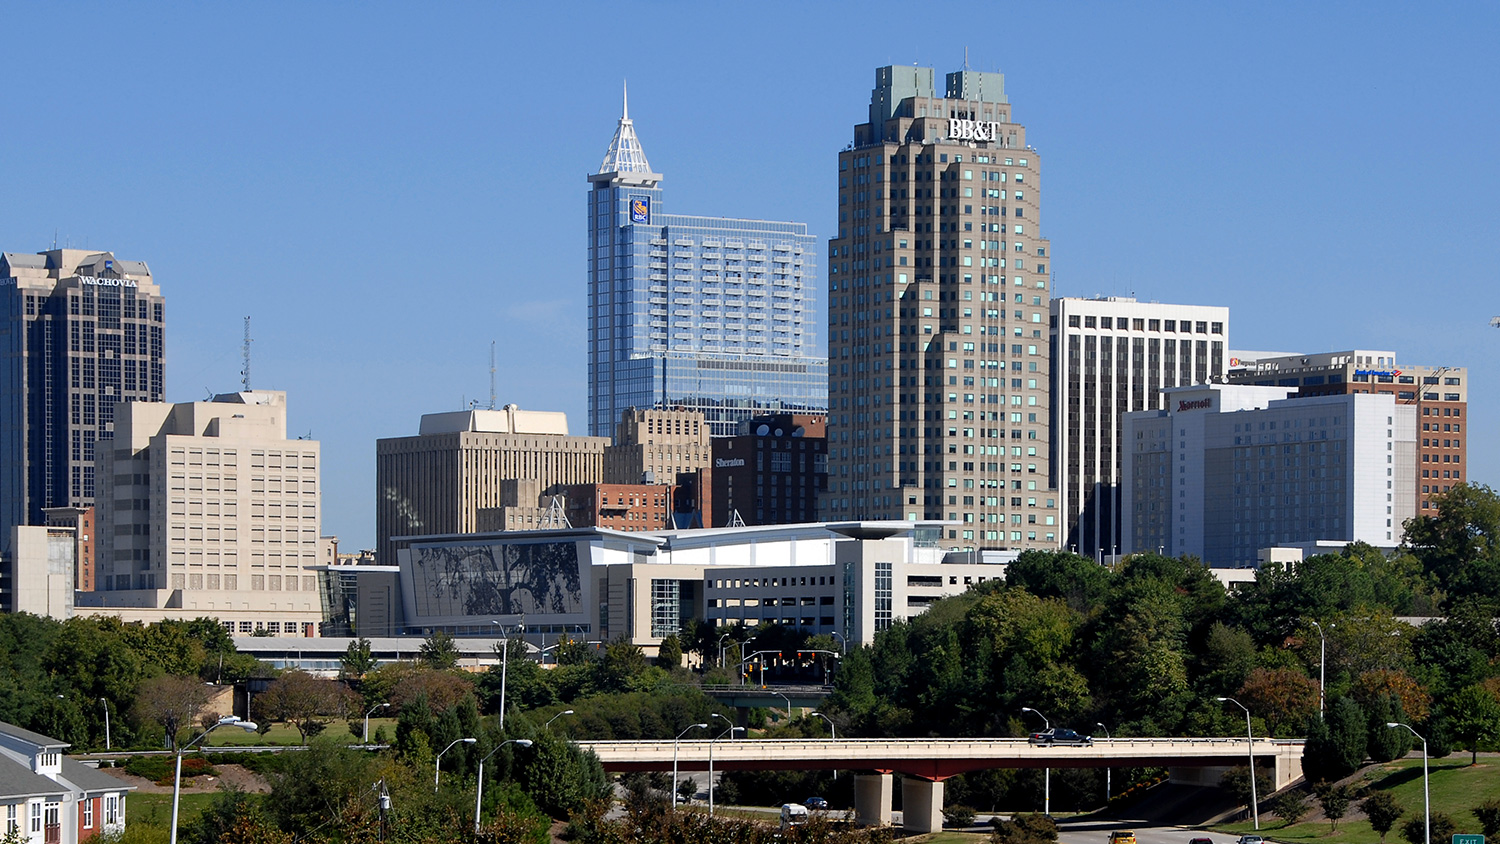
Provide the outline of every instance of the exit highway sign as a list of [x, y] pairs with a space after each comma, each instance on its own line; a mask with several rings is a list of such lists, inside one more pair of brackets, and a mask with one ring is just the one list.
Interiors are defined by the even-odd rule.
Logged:
[[1480, 834], [1454, 834], [1452, 837], [1452, 844], [1484, 844], [1485, 840], [1485, 836]]

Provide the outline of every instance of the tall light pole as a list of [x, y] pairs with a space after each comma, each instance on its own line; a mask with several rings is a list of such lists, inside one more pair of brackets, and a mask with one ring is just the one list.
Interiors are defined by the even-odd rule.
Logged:
[[[724, 732], [715, 737], [710, 739], [708, 779], [708, 792], [710, 812], [710, 816], [713, 816], [715, 811], [714, 794], [714, 742], [725, 735], [732, 735], [735, 731], [744, 732], [744, 728], [734, 725], [724, 716], [718, 713], [711, 713], [711, 718], [718, 718], [731, 725]], [[675, 787], [673, 801], [675, 802]]]
[[724, 640], [729, 637], [732, 633], [726, 632], [719, 637], [717, 642], [720, 660], [718, 664], [720, 668], [724, 667], [725, 657], [725, 653]]
[[258, 728], [257, 724], [232, 715], [222, 717], [214, 724], [210, 726], [195, 738], [176, 749], [175, 769], [170, 832], [170, 844], [176, 844], [177, 840], [182, 759], [186, 750], [209, 735], [214, 730], [221, 726], [236, 725], [248, 732], [255, 732]]
[[1403, 723], [1387, 722], [1387, 728], [1395, 728], [1400, 727], [1409, 731], [1422, 742], [1423, 748], [1424, 809], [1424, 840], [1427, 844], [1431, 844], [1430, 823], [1430, 802], [1428, 762], [1428, 748], [1426, 739], [1419, 734], [1411, 727]]
[[[506, 685], [508, 668], [509, 635], [504, 625], [497, 620], [491, 620], [491, 623], [499, 626], [502, 633], [501, 647], [502, 651], [502, 685], [500, 699], [499, 725], [503, 734], [506, 711]], [[525, 631], [524, 622], [517, 626], [518, 631]]]
[[845, 656], [847, 656], [847, 639], [840, 633], [836, 631], [831, 631], [831, 635], [839, 640], [841, 647], [841, 653]]
[[[837, 740], [836, 730], [836, 726], [831, 718], [822, 712], [814, 710], [807, 714], [819, 717], [828, 722], [830, 728], [831, 740]], [[838, 768], [833, 769], [832, 778], [836, 780]]]
[[372, 713], [378, 709], [390, 708], [391, 704], [387, 702], [376, 705], [366, 712], [364, 716], [363, 733], [363, 743], [369, 745], [369, 718]]
[[[1106, 805], [1109, 801], [1111, 796], [1111, 780], [1112, 768], [1106, 766]], [[1107, 741], [1112, 739], [1106, 726], [1101, 722], [1096, 722], [1096, 726], [1100, 728], [1104, 733]]]
[[[1050, 766], [1044, 768], [1044, 815], [1050, 818]], [[1050, 721], [1042, 712], [1030, 707], [1022, 707], [1021, 712], [1030, 712], [1038, 716], [1043, 718], [1045, 729], [1051, 731]]]
[[1242, 709], [1245, 713], [1247, 728], [1249, 772], [1251, 791], [1251, 805], [1255, 831], [1259, 830], [1258, 807], [1258, 798], [1256, 781], [1255, 762], [1253, 747], [1254, 740], [1249, 709], [1233, 698], [1223, 697], [1216, 697], [1219, 702], [1230, 702]]
[[1319, 696], [1320, 718], [1324, 718], [1325, 707], [1326, 648], [1326, 638], [1322, 625], [1314, 619], [1306, 619], [1311, 624], [1318, 630], [1320, 637], [1320, 663]]
[[503, 747], [509, 744], [515, 744], [522, 747], [530, 747], [534, 743], [528, 739], [504, 740], [481, 759], [478, 766], [478, 775], [476, 791], [476, 800], [474, 818], [474, 830], [478, 832], [480, 825], [481, 801], [484, 782], [484, 763]]
[[106, 734], [106, 751], [112, 750], [111, 743], [110, 718], [108, 702], [103, 697], [98, 700], [103, 705]]
[[674, 741], [672, 788], [672, 792], [670, 796], [671, 804], [674, 812], [676, 811], [678, 778], [678, 745], [683, 735], [695, 728], [702, 729], [707, 729], [708, 723], [699, 723], [690, 725], [677, 735]]
[[789, 721], [793, 717], [792, 704], [788, 696], [777, 691], [776, 695], [782, 697], [787, 705], [787, 717]]
[[560, 717], [567, 716], [575, 714], [574, 710], [568, 709], [560, 712], [551, 717], [544, 725], [544, 731], [549, 730], [552, 723]]
[[446, 747], [436, 756], [435, 761], [434, 790], [437, 793], [439, 784], [441, 759], [444, 754], [455, 746], [460, 743], [472, 744], [476, 743], [477, 739], [471, 737], [456, 739]]
[[738, 664], [738, 670], [741, 675], [739, 680], [742, 685], [745, 681], [744, 662], [745, 647], [759, 637], [753, 636], [739, 643], [740, 651], [740, 660]]

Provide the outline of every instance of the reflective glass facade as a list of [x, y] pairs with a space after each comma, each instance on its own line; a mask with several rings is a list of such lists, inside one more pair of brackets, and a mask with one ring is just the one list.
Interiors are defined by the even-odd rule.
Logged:
[[[632, 172], [603, 172], [589, 178], [589, 317], [590, 435], [609, 436], [626, 408], [679, 408], [703, 411], [714, 436], [732, 436], [739, 421], [770, 410], [827, 410], [827, 370], [821, 328], [816, 239], [799, 223], [664, 214], [660, 175], [639, 170]], [[635, 141], [627, 119], [622, 119], [621, 133]], [[606, 166], [617, 160], [612, 147]]]

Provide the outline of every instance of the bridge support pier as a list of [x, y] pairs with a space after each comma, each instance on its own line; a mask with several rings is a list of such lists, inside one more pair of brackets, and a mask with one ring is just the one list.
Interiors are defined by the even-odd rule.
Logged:
[[1304, 777], [1301, 753], [1277, 753], [1274, 764], [1274, 787], [1278, 792], [1295, 781]]
[[893, 775], [889, 773], [868, 774], [854, 776], [854, 790], [856, 823], [861, 826], [890, 826], [892, 817]]
[[941, 831], [943, 826], [943, 803], [944, 785], [942, 781], [932, 781], [906, 775], [903, 779], [903, 828], [906, 833], [922, 834]]

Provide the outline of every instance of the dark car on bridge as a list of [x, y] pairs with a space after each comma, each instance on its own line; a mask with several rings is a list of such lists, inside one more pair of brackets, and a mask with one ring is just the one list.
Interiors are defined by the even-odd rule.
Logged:
[[1092, 746], [1093, 741], [1091, 736], [1082, 735], [1071, 729], [1059, 728], [1053, 728], [1044, 731], [1032, 733], [1029, 738], [1029, 744], [1040, 746]]

